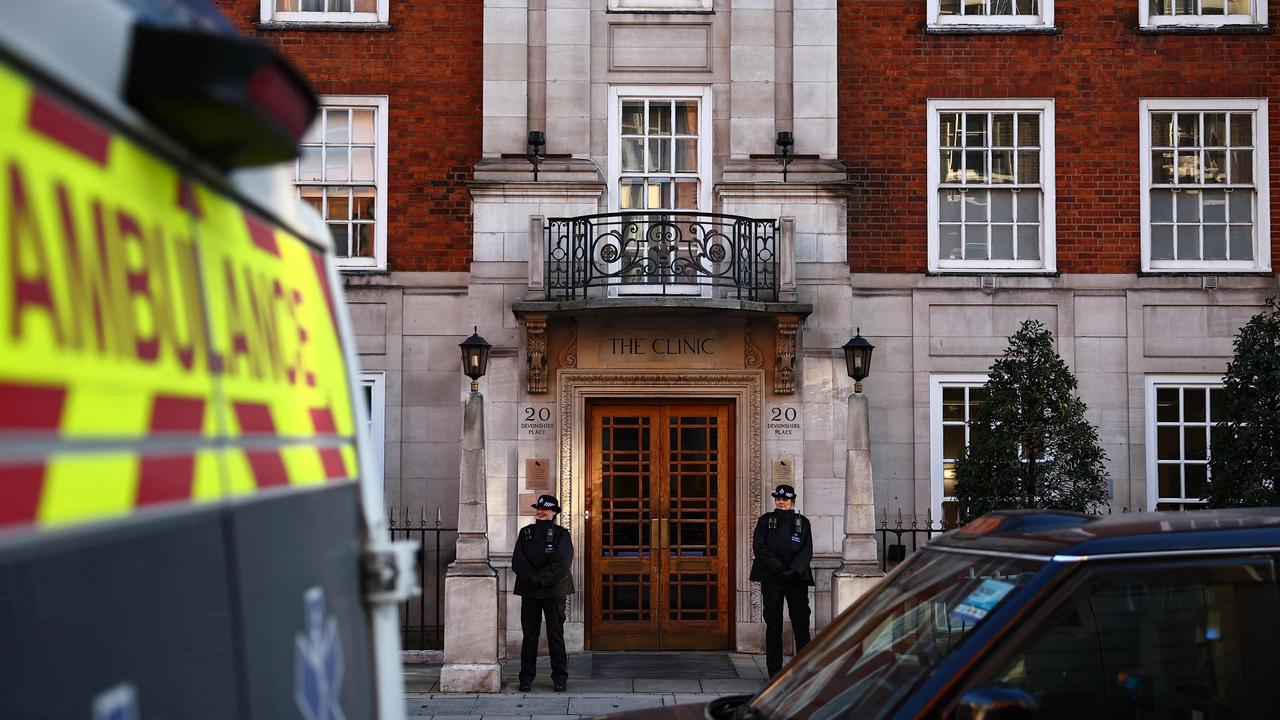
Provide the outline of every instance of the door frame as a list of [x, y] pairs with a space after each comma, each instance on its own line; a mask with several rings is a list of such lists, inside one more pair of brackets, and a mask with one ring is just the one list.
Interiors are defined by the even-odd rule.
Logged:
[[[726, 468], [726, 496], [733, 507], [728, 514], [722, 514], [727, 542], [721, 549], [725, 555], [725, 577], [723, 581], [728, 584], [726, 600], [723, 609], [725, 614], [727, 650], [732, 650], [735, 642], [735, 573], [737, 550], [736, 496], [737, 478], [736, 448], [737, 404], [732, 398], [704, 397], [695, 398], [613, 397], [588, 399], [585, 404], [587, 423], [583, 429], [588, 464], [597, 439], [588, 436], [593, 429], [590, 420], [593, 408], [623, 406], [659, 408], [704, 406], [710, 408], [727, 408], [729, 430], [725, 462]], [[584, 517], [583, 530], [586, 537], [582, 545], [583, 565], [582, 590], [585, 599], [590, 597], [594, 585], [593, 548], [589, 534], [590, 522]], [[591, 615], [584, 606], [584, 646], [590, 647], [592, 634]], [[591, 507], [594, 486], [584, 478], [582, 499], [585, 508]], [[657, 441], [666, 444], [665, 437]], [[658, 618], [659, 626], [663, 619]]]
[[[735, 464], [734, 523], [737, 528], [749, 527], [764, 511], [768, 488], [763, 469], [763, 430], [765, 375], [763, 370], [710, 370], [688, 369], [656, 370], [595, 369], [560, 369], [555, 378], [559, 416], [557, 426], [557, 487], [562, 506], [561, 524], [569, 530], [576, 548], [586, 546], [584, 482], [587, 473], [585, 413], [587, 399], [637, 398], [676, 399], [718, 398], [735, 400]], [[733, 594], [734, 617], [730, 637], [735, 649], [762, 626], [762, 609], [758, 590], [749, 580], [750, 538], [738, 531], [734, 539]], [[570, 595], [565, 635], [571, 652], [586, 650], [583, 593]], [[584, 578], [584, 552], [574, 553], [573, 574], [581, 582]]]

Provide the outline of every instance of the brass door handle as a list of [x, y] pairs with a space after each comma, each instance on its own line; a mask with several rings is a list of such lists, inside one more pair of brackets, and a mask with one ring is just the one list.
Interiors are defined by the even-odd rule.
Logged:
[[669, 546], [669, 519], [663, 518], [660, 521], [660, 547], [666, 550]]

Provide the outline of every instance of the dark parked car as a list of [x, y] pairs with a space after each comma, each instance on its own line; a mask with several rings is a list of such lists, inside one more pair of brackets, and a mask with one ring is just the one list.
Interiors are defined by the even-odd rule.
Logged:
[[1280, 717], [1280, 604], [1276, 568], [1280, 553], [1280, 508], [1176, 513], [1142, 513], [1100, 517], [1052, 512], [995, 512], [938, 538], [891, 573], [879, 586], [831, 623], [770, 685], [753, 697], [724, 698], [709, 705], [676, 706], [628, 714], [628, 718], [866, 718], [1074, 718], [1204, 720]]

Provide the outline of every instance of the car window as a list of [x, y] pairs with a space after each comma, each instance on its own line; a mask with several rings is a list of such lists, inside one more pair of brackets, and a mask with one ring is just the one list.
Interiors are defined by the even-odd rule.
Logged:
[[1006, 684], [1025, 689], [1039, 701], [1038, 720], [1065, 718], [1237, 718], [1270, 717], [1280, 702], [1280, 686], [1274, 679], [1275, 650], [1280, 646], [1280, 605], [1272, 560], [1261, 557], [1226, 561], [1196, 561], [1174, 564], [1124, 564], [1096, 569], [1052, 611], [1022, 645], [995, 673], [976, 685]]
[[970, 631], [998, 606], [1013, 597], [1045, 564], [1035, 560], [922, 551], [874, 591], [875, 595], [865, 604], [837, 618], [751, 705], [768, 718], [806, 718], [812, 720], [843, 717], [874, 718], [887, 716], [905, 696], [966, 638]]

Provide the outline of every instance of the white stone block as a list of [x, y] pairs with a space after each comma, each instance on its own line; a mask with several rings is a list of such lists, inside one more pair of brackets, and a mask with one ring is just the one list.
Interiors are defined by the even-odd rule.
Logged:
[[838, 20], [835, 8], [813, 9], [793, 9], [793, 42], [796, 47], [805, 46], [824, 46], [835, 47], [836, 43]]
[[799, 118], [823, 118], [828, 119], [837, 117], [838, 105], [837, 84], [833, 82], [821, 81], [816, 82], [804, 81], [798, 81], [793, 84], [793, 101], [794, 117]]
[[837, 54], [835, 46], [819, 45], [798, 45], [793, 49], [794, 71], [794, 78], [795, 82], [806, 81], [837, 81]]
[[733, 46], [730, 51], [731, 66], [730, 77], [733, 82], [772, 82], [774, 78], [774, 48], [757, 46]]
[[506, 44], [527, 45], [527, 22], [528, 14], [527, 9], [520, 7], [496, 7], [486, 6], [484, 13], [483, 28], [483, 40], [486, 45], [493, 44]]

